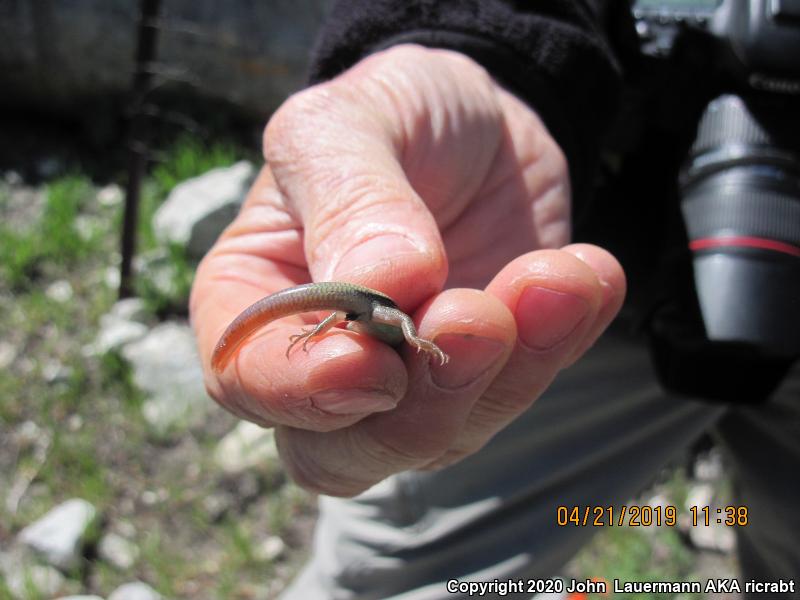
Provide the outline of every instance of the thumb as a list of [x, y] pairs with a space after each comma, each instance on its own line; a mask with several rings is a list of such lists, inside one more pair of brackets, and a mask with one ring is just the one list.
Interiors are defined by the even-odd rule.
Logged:
[[290, 98], [273, 117], [267, 127], [264, 140], [265, 156], [289, 205], [303, 223], [304, 249], [310, 272], [315, 281], [346, 280], [376, 288], [398, 300], [401, 306], [414, 307], [441, 290], [447, 276], [447, 262], [438, 226], [428, 207], [409, 182], [401, 164], [403, 110], [391, 105], [384, 86], [377, 85], [375, 78], [365, 75], [363, 63], [336, 80], [310, 88]]

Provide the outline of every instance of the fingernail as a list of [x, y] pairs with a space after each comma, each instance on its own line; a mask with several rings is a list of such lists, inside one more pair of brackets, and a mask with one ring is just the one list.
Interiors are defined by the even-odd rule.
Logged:
[[313, 395], [314, 404], [321, 410], [340, 415], [353, 415], [387, 411], [396, 407], [397, 403], [396, 399], [384, 393], [353, 390], [337, 390], [317, 393]]
[[376, 266], [384, 264], [403, 255], [419, 255], [423, 251], [404, 236], [393, 234], [387, 234], [368, 239], [349, 250], [341, 258], [339, 262], [333, 269], [333, 273], [338, 276], [345, 274], [349, 276], [363, 272], [372, 272]]
[[535, 286], [530, 286], [521, 294], [516, 311], [516, 315], [521, 340], [525, 345], [538, 350], [549, 350], [563, 341], [578, 327], [588, 314], [589, 304], [582, 297]]
[[588, 265], [593, 269], [601, 284], [602, 300], [602, 305], [607, 305], [618, 292], [616, 288], [609, 283], [609, 278], [614, 277], [617, 273], [608, 271], [609, 267], [608, 261], [598, 260], [595, 254], [585, 252], [581, 247], [569, 249], [568, 251]]
[[488, 369], [492, 366], [504, 351], [505, 347], [502, 343], [496, 340], [474, 336], [450, 335], [437, 336], [436, 342], [440, 345], [443, 341], [450, 359], [445, 368], [432, 368], [432, 378], [437, 385], [446, 389], [453, 389], [465, 386], [477, 379]]

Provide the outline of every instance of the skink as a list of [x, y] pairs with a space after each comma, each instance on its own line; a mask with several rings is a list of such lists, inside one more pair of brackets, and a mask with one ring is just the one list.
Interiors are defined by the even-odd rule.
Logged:
[[419, 351], [423, 351], [437, 358], [442, 365], [450, 359], [440, 348], [430, 341], [419, 337], [412, 319], [397, 307], [396, 303], [389, 297], [375, 290], [354, 284], [339, 282], [321, 282], [301, 285], [280, 291], [261, 299], [247, 308], [234, 319], [220, 338], [213, 352], [211, 364], [215, 372], [222, 373], [242, 343], [256, 331], [274, 320], [295, 314], [314, 311], [329, 310], [334, 311], [312, 329], [304, 329], [301, 333], [290, 336], [286, 356], [296, 344], [302, 341], [304, 351], [309, 340], [324, 333], [339, 323], [348, 322], [347, 329], [368, 334], [394, 346], [398, 345], [404, 340]]

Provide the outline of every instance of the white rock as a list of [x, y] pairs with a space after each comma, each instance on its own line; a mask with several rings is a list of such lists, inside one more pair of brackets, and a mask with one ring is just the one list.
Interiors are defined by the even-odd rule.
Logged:
[[11, 170], [5, 173], [4, 178], [5, 181], [8, 185], [15, 186], [21, 185], [23, 182], [23, 178], [17, 171]]
[[100, 320], [100, 328], [97, 336], [94, 341], [86, 350], [88, 355], [101, 355], [111, 351], [118, 351], [125, 345], [142, 338], [149, 330], [146, 324], [148, 314], [143, 301], [139, 298], [128, 298], [116, 302], [109, 312], [103, 315]]
[[70, 300], [74, 295], [72, 286], [68, 280], [57, 280], [50, 284], [45, 291], [45, 295], [50, 299], [60, 303], [64, 303]]
[[711, 482], [720, 480], [724, 474], [724, 460], [722, 451], [717, 448], [712, 448], [710, 451], [698, 457], [695, 462], [694, 469], [694, 474], [696, 478], [702, 481], [706, 481]]
[[28, 375], [33, 372], [37, 365], [37, 361], [35, 361], [31, 358], [27, 356], [23, 356], [18, 359], [16, 366], [17, 373]]
[[86, 215], [79, 215], [73, 220], [72, 224], [73, 228], [80, 238], [85, 241], [92, 240], [101, 230], [102, 232], [104, 222], [97, 217]]
[[163, 503], [169, 499], [169, 492], [164, 488], [159, 488], [156, 490], [145, 490], [141, 493], [140, 498], [143, 504], [147, 506], [154, 506]]
[[713, 504], [714, 494], [714, 486], [708, 483], [697, 483], [690, 486], [689, 490], [687, 492], [687, 496], [684, 504], [688, 511], [691, 507], [702, 506], [709, 506]]
[[167, 298], [177, 297], [179, 290], [177, 286], [179, 277], [179, 267], [166, 249], [162, 247], [140, 254], [136, 259], [136, 264], [135, 268], [141, 280], [146, 281], [147, 285], [156, 295]]
[[274, 440], [274, 431], [270, 429], [265, 429], [255, 424], [246, 421], [242, 421], [218, 443], [214, 453], [214, 458], [217, 465], [227, 474], [237, 474], [252, 468], [262, 468], [277, 464], [278, 456]]
[[120, 283], [120, 271], [118, 266], [109, 267], [103, 272], [101, 280], [103, 284], [107, 287], [115, 290], [119, 287]]
[[120, 535], [128, 539], [132, 539], [137, 535], [137, 531], [134, 525], [130, 521], [124, 520], [120, 520], [115, 523], [114, 529], [119, 532]]
[[103, 600], [103, 598], [99, 596], [93, 595], [73, 595], [69, 596], [61, 596], [55, 600]]
[[13, 597], [21, 600], [33, 597], [52, 597], [58, 594], [64, 584], [65, 578], [60, 572], [52, 567], [41, 565], [32, 565], [27, 567], [7, 574], [5, 583]]
[[17, 351], [14, 345], [6, 341], [0, 341], [0, 369], [4, 369], [8, 367], [13, 363], [17, 356]]
[[50, 431], [40, 428], [34, 421], [28, 420], [18, 426], [14, 432], [17, 443], [22, 450], [26, 450], [31, 447], [44, 440], [47, 443], [49, 443]]
[[148, 319], [149, 315], [144, 302], [141, 298], [136, 297], [132, 297], [119, 300], [113, 305], [108, 314], [101, 318], [101, 320], [108, 317], [112, 320], [118, 320], [132, 321], [146, 323]]
[[644, 505], [653, 508], [653, 515], [641, 515], [641, 519], [642, 527], [639, 529], [644, 533], [655, 535], [661, 534], [662, 528], [659, 524], [659, 519], [655, 516], [660, 509], [661, 512], [657, 514], [665, 515], [664, 512], [670, 504], [670, 500], [664, 492], [656, 492], [644, 501]]
[[[716, 518], [715, 511], [711, 511], [713, 516], [709, 526], [698, 523], [698, 525], [689, 528], [689, 536], [692, 543], [696, 548], [730, 554], [734, 552], [736, 548], [736, 541], [735, 534], [732, 528], [720, 523], [716, 523]], [[724, 520], [725, 516], [724, 513], [720, 518]]]
[[88, 354], [98, 356], [113, 351], [117, 351], [124, 347], [125, 345], [141, 339], [148, 333], [148, 327], [142, 323], [120, 320], [102, 325], [95, 340], [87, 350]]
[[109, 207], [113, 207], [117, 206], [122, 202], [124, 194], [120, 186], [116, 184], [109, 184], [100, 189], [97, 193], [97, 200], [102, 206]]
[[108, 596], [108, 600], [161, 600], [162, 596], [152, 588], [143, 582], [134, 582], [124, 584], [117, 588]]
[[255, 167], [247, 161], [241, 161], [229, 167], [214, 169], [202, 175], [183, 182], [175, 187], [153, 217], [153, 228], [158, 239], [165, 243], [174, 243], [186, 248], [188, 255], [200, 258], [205, 254], [222, 231], [235, 217], [255, 176]]
[[131, 541], [115, 533], [109, 533], [102, 537], [98, 545], [98, 553], [101, 559], [120, 570], [126, 570], [133, 566], [138, 558], [139, 554], [139, 548]]
[[[702, 549], [726, 553], [734, 552], [736, 544], [735, 534], [732, 528], [716, 522], [718, 518], [724, 520], [726, 516], [724, 512], [718, 513], [714, 500], [715, 496], [713, 484], [707, 483], [696, 483], [690, 486], [685, 503], [687, 509], [691, 507], [710, 507], [709, 526], [699, 523], [688, 528], [689, 537], [695, 547]], [[703, 515], [698, 514], [698, 521], [703, 520]]]
[[205, 494], [202, 500], [203, 507], [210, 520], [215, 522], [222, 518], [236, 503], [236, 499], [234, 495], [225, 491], [222, 491]]
[[154, 328], [141, 339], [128, 344], [122, 348], [123, 357], [131, 363], [134, 382], [147, 396], [143, 409], [143, 415], [156, 434], [162, 435], [176, 428], [184, 428], [202, 423], [212, 404], [206, 393], [193, 333], [188, 325], [169, 321]]
[[72, 374], [73, 370], [56, 359], [52, 359], [43, 364], [41, 370], [42, 377], [46, 382], [50, 384], [67, 381]]
[[21, 572], [33, 565], [37, 563], [31, 551], [27, 548], [13, 543], [7, 550], [0, 550], [0, 576], [8, 578], [13, 572]]
[[70, 570], [78, 566], [81, 556], [82, 547], [89, 529], [97, 515], [95, 507], [85, 500], [76, 498], [67, 501], [54, 508], [39, 519], [21, 531], [18, 537], [19, 541], [39, 554], [50, 564], [64, 570]]
[[254, 558], [259, 561], [264, 562], [272, 562], [283, 556], [286, 550], [286, 543], [278, 536], [267, 536], [254, 550]]

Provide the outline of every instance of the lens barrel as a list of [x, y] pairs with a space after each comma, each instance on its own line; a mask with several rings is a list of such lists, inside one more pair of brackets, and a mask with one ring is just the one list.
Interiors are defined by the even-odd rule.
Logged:
[[681, 175], [681, 207], [692, 253], [695, 285], [707, 336], [713, 342], [745, 344], [767, 357], [787, 358], [800, 356], [800, 151], [800, 137], [786, 134], [800, 119], [800, 112], [786, 110], [786, 105], [760, 104], [732, 95], [723, 95], [710, 102], [701, 118], [689, 160]]

